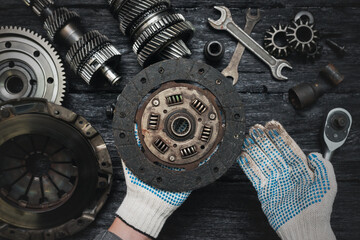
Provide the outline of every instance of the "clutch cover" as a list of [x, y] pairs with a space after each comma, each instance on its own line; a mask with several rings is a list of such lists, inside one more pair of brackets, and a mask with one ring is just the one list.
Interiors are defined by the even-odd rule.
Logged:
[[105, 144], [98, 132], [82, 117], [62, 107], [40, 99], [24, 99], [5, 102], [0, 105], [0, 236], [10, 239], [58, 239], [74, 234], [87, 226], [93, 221], [105, 202], [109, 193], [112, 180], [112, 166], [110, 157]]
[[239, 95], [228, 80], [217, 70], [203, 63], [184, 59], [162, 61], [143, 70], [129, 83], [118, 98], [113, 123], [115, 141], [119, 154], [127, 166], [133, 171], [136, 176], [146, 183], [162, 190], [175, 191], [187, 191], [202, 187], [214, 181], [223, 175], [231, 166], [240, 154], [244, 136], [245, 121], [244, 108]]

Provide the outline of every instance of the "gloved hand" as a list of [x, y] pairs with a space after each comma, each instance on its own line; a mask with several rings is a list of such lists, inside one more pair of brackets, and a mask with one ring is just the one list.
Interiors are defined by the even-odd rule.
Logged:
[[331, 228], [330, 221], [333, 203], [337, 192], [337, 184], [332, 164], [328, 161], [324, 160], [321, 154], [315, 153], [309, 154], [307, 158], [304, 153], [278, 122], [271, 121], [264, 127], [260, 125], [256, 125], [250, 129], [250, 135], [245, 139], [244, 150], [238, 162], [245, 173], [252, 183], [256, 190], [264, 212], [267, 217], [269, 222], [272, 227], [282, 239], [290, 240], [331, 240], [336, 238]]
[[116, 214], [120, 218], [129, 225], [137, 230], [154, 238], [158, 236], [167, 218], [187, 199], [191, 192], [183, 192], [179, 193], [173, 192], [169, 192], [156, 189], [146, 184], [137, 178], [126, 166], [122, 161], [127, 188], [127, 192], [123, 201]]

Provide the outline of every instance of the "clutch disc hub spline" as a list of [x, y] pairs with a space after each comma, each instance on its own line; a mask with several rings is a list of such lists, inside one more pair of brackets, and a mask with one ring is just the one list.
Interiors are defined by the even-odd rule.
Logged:
[[[224, 174], [236, 160], [240, 154], [245, 134], [245, 119], [244, 108], [239, 95], [228, 80], [218, 71], [207, 64], [185, 59], [176, 59], [157, 63], [143, 70], [129, 83], [118, 97], [113, 123], [115, 142], [120, 156], [132, 172], [139, 178], [146, 183], [162, 190], [181, 192], [200, 188], [213, 182]], [[196, 134], [196, 131], [201, 131], [202, 127], [208, 124], [209, 128], [214, 127], [213, 139], [207, 135]], [[199, 106], [199, 101], [204, 103], [209, 111], [201, 113], [203, 108], [198, 108], [200, 117], [193, 111]], [[195, 148], [190, 148], [184, 151], [178, 144], [184, 142], [193, 143]], [[156, 114], [151, 114], [151, 110], [158, 111], [159, 119], [164, 118], [156, 128]], [[188, 87], [182, 96], [169, 94], [180, 90]], [[167, 101], [168, 107], [160, 108], [161, 112], [153, 109], [161, 106], [161, 101]], [[179, 155], [164, 155], [178, 148]], [[204, 142], [217, 144], [217, 146], [203, 146]], [[178, 100], [183, 101], [181, 105], [170, 105]], [[163, 140], [163, 144], [158, 144], [157, 134]], [[153, 145], [149, 144], [149, 137], [154, 140]], [[207, 154], [201, 154], [201, 149], [207, 150]], [[195, 149], [199, 150], [197, 155], [193, 155]], [[167, 116], [160, 114], [166, 112]], [[165, 158], [160, 158], [162, 153]], [[194, 106], [188, 106], [195, 102]], [[217, 115], [217, 109], [221, 114]], [[191, 96], [195, 99], [189, 100]], [[197, 130], [192, 131], [195, 126]], [[141, 147], [137, 146], [141, 142]], [[217, 106], [213, 106], [215, 102]]]
[[27, 99], [8, 101], [0, 105], [0, 232], [0, 236], [10, 239], [57, 239], [72, 235], [88, 226], [95, 218], [105, 202], [110, 190], [112, 179], [112, 166], [110, 157], [105, 144], [98, 132], [82, 117], [60, 106], [50, 103], [42, 99]]

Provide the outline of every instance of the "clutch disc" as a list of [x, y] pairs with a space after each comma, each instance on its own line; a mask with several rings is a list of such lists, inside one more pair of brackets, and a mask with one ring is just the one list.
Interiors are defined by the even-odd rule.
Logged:
[[98, 132], [82, 117], [60, 106], [38, 99], [23, 99], [18, 101], [9, 101], [0, 105], [0, 236], [10, 239], [56, 239], [71, 235], [83, 229], [93, 221], [105, 202], [109, 193], [112, 179], [112, 166], [110, 157], [104, 142]]
[[21, 98], [30, 97], [44, 98], [53, 103], [61, 104], [63, 100], [65, 89], [65, 72], [60, 57], [53, 47], [44, 38], [30, 30], [19, 27], [0, 27], [0, 103], [4, 101]]
[[243, 105], [238, 94], [232, 84], [217, 70], [203, 63], [182, 59], [177, 60], [168, 60], [153, 65], [143, 70], [127, 85], [118, 99], [115, 112], [113, 125], [116, 145], [121, 157], [134, 174], [146, 183], [160, 189], [171, 191], [187, 191], [202, 187], [221, 177], [239, 156], [244, 137], [245, 119]]

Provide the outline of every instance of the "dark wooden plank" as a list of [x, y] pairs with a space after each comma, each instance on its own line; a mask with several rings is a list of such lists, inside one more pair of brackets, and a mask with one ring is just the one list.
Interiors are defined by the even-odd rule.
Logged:
[[[236, 43], [233, 38], [224, 32], [218, 32], [210, 28], [206, 21], [208, 17], [217, 18], [217, 13], [211, 8], [216, 4], [230, 7], [235, 21], [242, 27], [244, 23], [245, 9], [249, 7], [262, 9], [262, 20], [255, 28], [252, 36], [261, 44], [264, 32], [273, 24], [289, 22], [299, 10], [309, 9], [314, 15], [317, 28], [327, 32], [341, 32], [341, 36], [335, 39], [340, 43], [346, 45], [348, 54], [345, 58], [339, 60], [329, 48], [325, 46], [322, 59], [312, 64], [303, 64], [300, 60], [293, 57], [289, 59], [295, 69], [284, 74], [290, 78], [287, 82], [275, 81], [271, 76], [267, 67], [261, 63], [250, 53], [245, 52], [240, 68], [240, 80], [236, 88], [240, 92], [246, 107], [247, 128], [256, 123], [262, 123], [274, 119], [281, 122], [306, 153], [321, 151], [320, 138], [321, 127], [328, 110], [335, 107], [344, 107], [350, 111], [353, 116], [354, 124], [347, 143], [334, 155], [333, 162], [339, 186], [332, 217], [332, 225], [338, 239], [358, 239], [360, 219], [360, 175], [360, 163], [359, 159], [360, 147], [360, 85], [359, 76], [360, 33], [357, 29], [360, 10], [360, 2], [356, 0], [311, 0], [295, 1], [275, 0], [267, 1], [259, 0], [251, 1], [225, 0], [221, 2], [209, 0], [191, 1], [180, 0], [172, 2], [177, 11], [182, 13], [192, 22], [198, 31], [189, 45], [193, 52], [192, 59], [203, 60], [203, 46], [207, 40], [216, 39], [225, 42], [226, 50], [224, 61], [214, 66], [220, 70], [224, 68], [230, 59]], [[262, 211], [254, 190], [246, 177], [238, 166], [235, 164], [226, 174], [214, 184], [194, 192], [186, 202], [167, 222], [159, 239], [279, 239], [269, 225]], [[128, 39], [119, 32], [117, 22], [111, 15], [107, 8], [106, 0], [57, 0], [58, 4], [70, 7], [82, 15], [85, 29], [99, 29], [110, 38], [123, 54], [121, 73], [124, 82], [118, 87], [111, 87], [106, 84], [96, 87], [87, 85], [66, 67], [69, 89], [64, 106], [84, 116], [97, 128], [105, 140], [112, 157], [115, 175], [113, 189], [109, 199], [95, 222], [87, 229], [69, 239], [91, 240], [100, 230], [109, 227], [114, 217], [114, 213], [125, 195], [126, 189], [122, 172], [120, 159], [115, 148], [111, 127], [111, 121], [106, 119], [104, 112], [105, 106], [113, 103], [124, 87], [140, 69]], [[332, 61], [347, 78], [340, 86], [327, 92], [312, 108], [302, 111], [295, 111], [288, 102], [287, 93], [289, 88], [301, 82], [311, 82], [317, 80], [319, 69]], [[0, 17], [1, 25], [17, 25], [30, 28], [46, 36], [40, 21], [21, 1], [5, 0], [0, 7]], [[64, 48], [59, 48], [62, 56], [66, 53]]]

